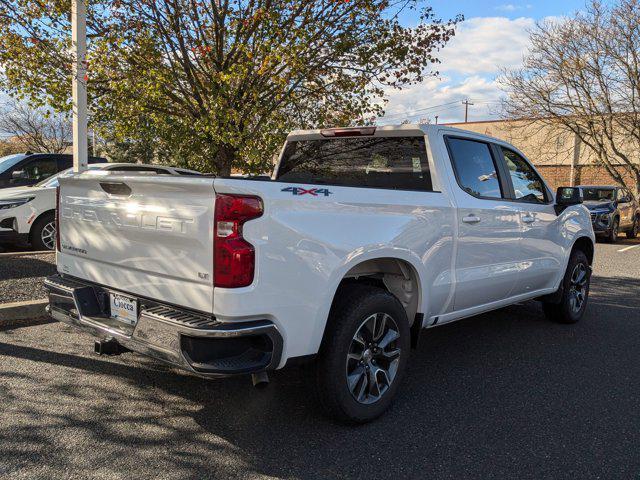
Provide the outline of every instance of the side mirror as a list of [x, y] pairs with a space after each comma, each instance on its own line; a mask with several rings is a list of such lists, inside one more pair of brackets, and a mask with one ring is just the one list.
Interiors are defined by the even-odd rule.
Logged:
[[557, 189], [555, 209], [558, 215], [568, 207], [574, 205], [583, 204], [583, 198], [582, 191], [580, 188], [572, 187], [560, 187]]

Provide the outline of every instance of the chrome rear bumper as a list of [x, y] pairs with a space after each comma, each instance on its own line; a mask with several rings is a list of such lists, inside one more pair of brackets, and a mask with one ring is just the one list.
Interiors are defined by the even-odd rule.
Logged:
[[[177, 308], [137, 296], [66, 276], [55, 275], [45, 279], [45, 286], [49, 292], [49, 313], [53, 319], [69, 324], [102, 340], [113, 340], [130, 350], [153, 357], [164, 362], [203, 376], [222, 376], [253, 373], [273, 369], [279, 365], [282, 349], [282, 337], [273, 323], [267, 320], [256, 320], [232, 323], [217, 321], [215, 317]], [[138, 300], [139, 310], [138, 320], [135, 326], [131, 326], [110, 317], [109, 295], [112, 291]]]

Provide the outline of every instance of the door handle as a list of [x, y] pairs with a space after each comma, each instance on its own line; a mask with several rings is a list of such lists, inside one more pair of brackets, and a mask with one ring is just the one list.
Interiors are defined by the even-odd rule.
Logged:
[[522, 217], [522, 221], [525, 223], [532, 223], [536, 220], [534, 216], [528, 214]]
[[478, 223], [482, 220], [477, 216], [473, 214], [471, 214], [463, 218], [462, 221], [465, 223], [473, 224]]

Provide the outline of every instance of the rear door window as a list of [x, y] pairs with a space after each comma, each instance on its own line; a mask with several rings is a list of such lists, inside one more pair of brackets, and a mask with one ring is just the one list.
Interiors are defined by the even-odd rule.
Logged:
[[36, 183], [45, 179], [57, 173], [58, 173], [58, 165], [56, 159], [51, 157], [42, 157], [40, 158], [36, 158], [23, 164], [21, 171], [22, 177], [32, 183]]
[[57, 158], [58, 163], [58, 167], [59, 171], [62, 171], [67, 169], [73, 167], [73, 159], [71, 156], [67, 156], [65, 155], [66, 156], [61, 156]]
[[618, 191], [618, 201], [623, 202], [630, 202], [631, 196], [628, 191], [624, 190], [625, 189], [621, 189], [619, 190]]
[[449, 137], [447, 143], [452, 160], [457, 180], [461, 188], [471, 195], [482, 198], [495, 199], [504, 198], [498, 175], [498, 171], [492, 155], [490, 145], [484, 142], [468, 139]]
[[279, 167], [276, 180], [289, 183], [320, 184], [391, 189], [432, 191], [432, 182], [424, 137], [346, 137], [327, 139], [291, 141], [287, 142]]

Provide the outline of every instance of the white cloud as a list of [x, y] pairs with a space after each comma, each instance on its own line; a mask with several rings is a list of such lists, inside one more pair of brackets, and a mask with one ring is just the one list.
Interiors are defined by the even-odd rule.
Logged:
[[513, 12], [519, 10], [532, 9], [534, 5], [530, 4], [523, 4], [525, 5], [517, 4], [519, 5], [513, 4], [504, 4], [494, 7], [495, 10], [507, 12]]
[[431, 79], [419, 84], [400, 90], [389, 91], [387, 95], [388, 101], [385, 117], [379, 123], [399, 123], [406, 119], [416, 123], [425, 118], [434, 123], [437, 114], [439, 123], [458, 121], [462, 120], [464, 115], [464, 106], [461, 101], [468, 98], [474, 105], [469, 106], [469, 119], [480, 119], [485, 118], [497, 112], [502, 94], [495, 80], [488, 80], [478, 75], [470, 76], [459, 82], [452, 82], [450, 78]]
[[442, 63], [437, 67], [442, 74], [440, 78], [429, 78], [420, 84], [411, 86], [400, 91], [392, 90], [387, 92], [388, 105], [382, 123], [398, 123], [407, 118], [414, 122], [426, 117], [435, 122], [435, 115], [439, 116], [438, 122], [462, 121], [464, 116], [464, 107], [460, 102], [467, 98], [476, 105], [469, 106], [469, 118], [478, 120], [492, 117], [498, 112], [500, 99], [503, 95], [496, 81], [503, 68], [509, 69], [520, 66], [529, 46], [528, 29], [534, 26], [535, 21], [530, 18], [509, 19], [502, 17], [490, 17], [486, 18], [473, 18], [466, 21], [459, 27], [455, 37], [442, 50], [439, 57]]
[[502, 67], [510, 68], [521, 64], [523, 56], [526, 52], [529, 44], [528, 30], [534, 26], [535, 22], [532, 18], [519, 18], [512, 20], [502, 17], [489, 17], [487, 18], [473, 18], [462, 23], [452, 40], [442, 49], [440, 58], [441, 62], [440, 70], [444, 72], [454, 71], [465, 74], [494, 73]]

